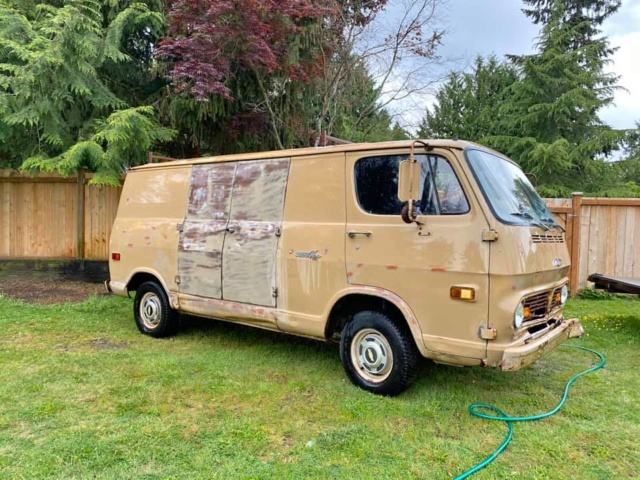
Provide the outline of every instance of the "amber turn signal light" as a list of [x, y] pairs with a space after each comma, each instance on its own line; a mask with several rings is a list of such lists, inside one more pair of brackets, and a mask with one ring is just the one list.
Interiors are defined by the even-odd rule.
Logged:
[[453, 286], [450, 290], [450, 294], [451, 298], [463, 300], [471, 301], [475, 300], [475, 289], [466, 287], [461, 287]]

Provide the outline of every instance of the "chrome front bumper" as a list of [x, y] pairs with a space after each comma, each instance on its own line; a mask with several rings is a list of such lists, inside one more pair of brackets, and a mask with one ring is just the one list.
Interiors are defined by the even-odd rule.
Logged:
[[518, 370], [536, 361], [544, 355], [554, 349], [569, 338], [580, 337], [584, 332], [584, 328], [576, 317], [572, 319], [564, 319], [561, 324], [540, 337], [530, 341], [520, 346], [507, 348], [504, 352], [500, 365], [502, 371], [513, 371]]

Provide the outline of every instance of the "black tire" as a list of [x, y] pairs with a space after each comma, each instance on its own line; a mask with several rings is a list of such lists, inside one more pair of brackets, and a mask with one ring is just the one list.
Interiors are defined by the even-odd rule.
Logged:
[[167, 337], [173, 335], [177, 332], [179, 323], [179, 315], [177, 311], [171, 308], [168, 297], [163, 288], [160, 284], [154, 281], [150, 281], [142, 284], [137, 289], [134, 301], [134, 316], [137, 327], [141, 333], [157, 338]]
[[372, 393], [391, 396], [396, 395], [407, 389], [415, 379], [417, 373], [419, 354], [411, 335], [392, 321], [389, 317], [379, 312], [371, 311], [363, 311], [354, 315], [351, 321], [346, 324], [341, 335], [340, 348], [341, 361], [348, 376], [354, 384]]

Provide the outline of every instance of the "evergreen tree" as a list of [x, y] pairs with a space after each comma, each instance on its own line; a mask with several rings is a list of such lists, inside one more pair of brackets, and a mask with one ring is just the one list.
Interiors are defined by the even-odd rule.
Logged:
[[[97, 173], [93, 183], [117, 184], [123, 168], [140, 163], [146, 158], [145, 151], [159, 141], [169, 141], [173, 133], [157, 124], [152, 107], [136, 105], [144, 93], [137, 95], [133, 84], [143, 76], [132, 74], [135, 63], [151, 58], [144, 38], [164, 29], [161, 12], [151, 10], [147, 4], [124, 1], [68, 0], [63, 2], [10, 2], [0, 5], [0, 137], [3, 141], [0, 147], [0, 156], [29, 170], [55, 170], [68, 174], [84, 167]], [[128, 63], [130, 68], [117, 72], [117, 66]], [[119, 82], [131, 75], [129, 85]], [[155, 8], [162, 8], [161, 2], [155, 2]]]
[[[535, 17], [537, 21], [545, 21], [538, 46], [539, 52], [531, 55], [510, 58], [520, 71], [521, 79], [509, 88], [509, 101], [502, 107], [499, 129], [501, 133], [488, 139], [489, 143], [513, 158], [527, 171], [535, 175], [542, 193], [548, 195], [568, 195], [573, 188], [591, 191], [599, 189], [602, 178], [609, 171], [603, 161], [621, 147], [626, 133], [615, 130], [602, 122], [598, 115], [600, 109], [611, 104], [618, 77], [605, 71], [611, 50], [605, 37], [598, 37], [599, 29], [594, 20], [602, 21], [616, 9], [603, 10], [601, 0], [581, 1], [578, 16], [567, 10], [565, 0], [545, 1], [530, 0], [530, 4], [545, 4], [548, 8], [548, 14]], [[613, 5], [620, 2], [605, 2]]]
[[505, 102], [509, 101], [509, 88], [517, 79], [517, 73], [514, 67], [507, 63], [501, 63], [493, 56], [487, 59], [476, 57], [473, 72], [451, 72], [446, 81], [436, 94], [434, 107], [427, 111], [417, 134], [422, 138], [456, 138], [482, 142], [488, 137], [500, 133], [497, 125], [500, 119], [500, 110]]
[[435, 105], [427, 112], [420, 129], [419, 136], [454, 137], [475, 140], [504, 152], [518, 162], [534, 178], [541, 193], [548, 196], [565, 196], [576, 190], [597, 195], [623, 194], [636, 197], [639, 191], [631, 178], [635, 169], [633, 162], [627, 162], [624, 169], [609, 162], [623, 150], [627, 150], [629, 159], [635, 158], [640, 130], [617, 131], [604, 123], [598, 116], [600, 109], [612, 104], [618, 77], [605, 71], [614, 50], [600, 31], [601, 23], [619, 9], [620, 0], [524, 0], [529, 7], [523, 11], [542, 27], [536, 54], [521, 56], [507, 56], [510, 64], [500, 64], [494, 59], [477, 59], [472, 73], [453, 72], [437, 93]]
[[[625, 146], [626, 153], [625, 156], [625, 160], [636, 160], [640, 161], [640, 121], [636, 121], [636, 128], [630, 131], [626, 139]], [[640, 183], [640, 177], [638, 177], [638, 183]]]
[[[335, 96], [333, 104], [323, 119], [321, 123], [333, 135], [343, 139], [355, 142], [370, 142], [390, 140], [398, 140], [408, 138], [407, 134], [393, 119], [387, 110], [377, 108], [376, 103], [379, 93], [376, 85], [363, 60], [357, 56], [351, 55], [350, 65], [346, 69], [348, 73], [342, 81], [340, 94]], [[345, 63], [343, 59], [343, 69]]]
[[[570, 25], [578, 28], [573, 43], [569, 45], [570, 49], [575, 49], [597, 37], [600, 32], [599, 28], [607, 18], [617, 12], [621, 5], [621, 0], [523, 0], [523, 2], [531, 7], [523, 9], [524, 14], [533, 19], [534, 24], [549, 24], [554, 17], [554, 12], [558, 4], [562, 4], [563, 10], [561, 22], [566, 25]], [[602, 52], [607, 56], [611, 55], [614, 50], [610, 48]]]

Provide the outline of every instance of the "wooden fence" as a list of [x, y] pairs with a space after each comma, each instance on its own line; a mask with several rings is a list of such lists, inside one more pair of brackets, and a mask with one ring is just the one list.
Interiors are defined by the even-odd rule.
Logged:
[[640, 277], [640, 199], [608, 198], [586, 198], [577, 192], [569, 199], [547, 199], [546, 202], [550, 209], [567, 229], [566, 238], [572, 261], [570, 276], [572, 294], [587, 286], [587, 277], [593, 273], [598, 273], [626, 277]]
[[87, 185], [91, 176], [81, 171], [76, 177], [63, 177], [56, 175], [41, 174], [33, 177], [25, 176], [10, 170], [0, 170], [0, 258], [25, 259], [79, 259], [106, 260], [108, 256], [108, 243], [112, 224], [116, 214], [121, 188]]
[[[108, 259], [108, 243], [121, 192], [120, 188], [87, 185], [91, 176], [81, 172], [75, 177], [70, 178], [47, 174], [30, 177], [8, 170], [0, 170], [0, 258], [23, 259], [73, 259], [104, 260]], [[566, 240], [572, 259], [570, 277], [572, 294], [587, 286], [587, 275], [594, 273], [640, 278], [640, 199], [585, 198], [580, 194], [574, 194], [571, 199], [546, 199], [547, 205], [566, 229]]]

